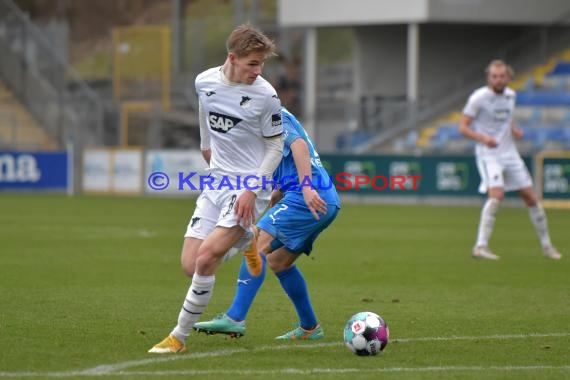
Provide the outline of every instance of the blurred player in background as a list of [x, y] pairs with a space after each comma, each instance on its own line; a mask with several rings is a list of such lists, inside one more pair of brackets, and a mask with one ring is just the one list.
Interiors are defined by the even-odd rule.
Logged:
[[[319, 234], [333, 222], [340, 208], [340, 201], [332, 180], [324, 168], [311, 140], [301, 125], [291, 113], [284, 109], [282, 113], [285, 138], [283, 158], [275, 174], [279, 187], [272, 195], [272, 207], [257, 224], [259, 235], [257, 241], [257, 250], [276, 275], [282, 287], [294, 305], [299, 319], [299, 327], [275, 338], [282, 340], [314, 340], [324, 338], [324, 333], [317, 321], [309, 296], [305, 279], [295, 262], [304, 253], [310, 255], [314, 242]], [[226, 313], [219, 314], [214, 320], [194, 324], [195, 330], [212, 334], [220, 333], [238, 337], [245, 333], [245, 318], [256, 295], [264, 280], [265, 270], [257, 277], [250, 275], [245, 259], [238, 275], [237, 291], [232, 304]]]
[[[149, 353], [176, 353], [186, 350], [186, 341], [194, 324], [198, 321], [212, 295], [216, 271], [224, 256], [233, 247], [244, 248], [252, 238], [253, 232], [247, 236], [246, 231], [266, 207], [270, 199], [271, 190], [262, 185], [261, 178], [271, 178], [282, 157], [283, 143], [281, 113], [281, 105], [274, 89], [261, 75], [264, 62], [275, 53], [275, 45], [265, 34], [249, 25], [242, 25], [235, 29], [226, 40], [227, 56], [224, 65], [204, 71], [196, 77], [195, 85], [199, 100], [199, 109], [201, 148], [204, 157], [214, 178], [213, 189], [204, 189], [197, 200], [196, 207], [188, 225], [182, 250], [181, 263], [186, 274], [193, 277], [178, 318], [178, 324], [165, 339], [150, 349]], [[251, 258], [252, 271], [261, 271], [261, 259], [255, 251]], [[255, 176], [260, 180], [252, 179], [238, 188], [237, 183], [249, 176]], [[228, 182], [234, 186], [220, 186], [222, 181]]]
[[513, 120], [516, 97], [515, 91], [507, 86], [513, 75], [513, 69], [502, 60], [493, 60], [486, 69], [487, 85], [474, 91], [469, 98], [463, 110], [463, 115], [460, 122], [460, 132], [466, 137], [478, 142], [475, 152], [477, 164], [481, 178], [480, 192], [487, 193], [488, 197], [482, 209], [479, 223], [477, 239], [472, 255], [476, 258], [495, 260], [500, 259], [487, 246], [492, 233], [498, 209], [506, 191], [518, 190], [529, 211], [530, 218], [537, 232], [545, 257], [556, 260], [560, 259], [561, 255], [551, 243], [545, 212], [540, 203], [534, 190], [531, 177], [515, 145], [514, 138], [522, 138], [524, 132], [516, 126]]

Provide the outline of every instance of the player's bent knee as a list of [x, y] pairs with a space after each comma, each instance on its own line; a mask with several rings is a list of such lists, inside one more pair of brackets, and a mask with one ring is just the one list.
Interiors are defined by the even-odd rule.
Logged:
[[266, 256], [267, 258], [267, 264], [272, 271], [276, 273], [280, 272], [286, 269], [282, 260], [281, 261], [276, 253], [271, 253]]
[[290, 253], [284, 250], [278, 250], [268, 255], [267, 256], [267, 264], [271, 269], [274, 273], [278, 273], [288, 269], [292, 267], [295, 261], [298, 256]]
[[195, 270], [195, 266], [194, 264], [186, 263], [182, 262], [181, 264], [182, 270], [185, 275], [189, 277], [192, 277], [194, 274]]
[[536, 206], [539, 202], [537, 197], [536, 194], [532, 188], [525, 188], [520, 191], [520, 195], [527, 207], [532, 207]]
[[210, 252], [204, 252], [198, 256], [196, 261], [195, 270], [198, 274], [203, 275], [210, 275], [214, 274], [217, 268], [222, 261], [223, 255], [221, 257]]
[[504, 190], [505, 189], [496, 187], [494, 188], [489, 189], [488, 193], [488, 197], [491, 198], [497, 199], [500, 203], [504, 198]]
[[[291, 266], [284, 265], [283, 263], [276, 263], [272, 264], [268, 262], [268, 264], [272, 271], [276, 274], [277, 274], [291, 268]], [[270, 256], [269, 254], [268, 258]]]

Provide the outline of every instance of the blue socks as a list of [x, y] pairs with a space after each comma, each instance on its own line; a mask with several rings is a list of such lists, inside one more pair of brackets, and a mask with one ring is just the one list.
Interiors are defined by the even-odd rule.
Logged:
[[305, 279], [299, 269], [294, 265], [289, 269], [276, 274], [283, 288], [293, 303], [295, 307], [300, 320], [300, 327], [307, 330], [314, 328], [317, 324], [316, 317], [310, 301]]
[[248, 312], [258, 291], [263, 283], [266, 272], [266, 256], [262, 254], [263, 266], [261, 274], [257, 277], [252, 276], [247, 269], [247, 265], [243, 257], [242, 262], [238, 276], [237, 285], [237, 290], [232, 303], [226, 314], [230, 318], [235, 321], [241, 321], [245, 320]]
[[[276, 274], [283, 288], [294, 305], [300, 320], [300, 326], [308, 331], [317, 325], [316, 317], [311, 304], [305, 280], [300, 270], [295, 265], [289, 269]], [[230, 318], [235, 321], [244, 321], [256, 295], [262, 285], [265, 278], [266, 270], [266, 257], [262, 254], [263, 262], [263, 267], [260, 276], [256, 277], [251, 276], [247, 268], [247, 264], [243, 258], [238, 277], [237, 291], [232, 303], [226, 314]]]

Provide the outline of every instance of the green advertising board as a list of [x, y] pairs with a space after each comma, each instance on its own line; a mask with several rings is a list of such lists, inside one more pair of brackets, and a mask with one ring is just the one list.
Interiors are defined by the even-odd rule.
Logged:
[[553, 207], [570, 207], [570, 152], [544, 152], [536, 156], [536, 182], [541, 196], [545, 205]]
[[[340, 193], [385, 196], [444, 196], [473, 197], [480, 196], [478, 189], [480, 180], [474, 156], [386, 156], [364, 155], [321, 155], [321, 160], [331, 176]], [[525, 158], [526, 165], [532, 170], [531, 158]]]

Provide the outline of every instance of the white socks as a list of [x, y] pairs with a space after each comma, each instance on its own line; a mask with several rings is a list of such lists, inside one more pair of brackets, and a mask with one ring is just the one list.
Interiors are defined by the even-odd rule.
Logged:
[[480, 219], [477, 238], [476, 246], [488, 246], [488, 242], [491, 236], [500, 202], [497, 198], [488, 198], [482, 209]]
[[193, 274], [192, 282], [180, 312], [177, 325], [171, 333], [173, 335], [181, 342], [185, 342], [189, 335], [193, 326], [200, 318], [212, 295], [215, 281], [215, 276], [202, 276], [197, 274]]
[[548, 225], [546, 215], [541, 205], [538, 203], [532, 207], [528, 207], [529, 215], [532, 222], [534, 226], [540, 241], [541, 245], [543, 248], [551, 245], [551, 242], [548, 230]]
[[[500, 202], [495, 198], [488, 198], [481, 212], [476, 246], [488, 246], [488, 242], [491, 236]], [[534, 226], [540, 241], [540, 243], [543, 248], [551, 245], [551, 242], [548, 230], [548, 225], [546, 215], [541, 205], [538, 202], [536, 205], [528, 208], [530, 218]]]

